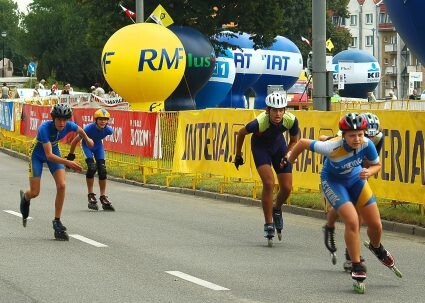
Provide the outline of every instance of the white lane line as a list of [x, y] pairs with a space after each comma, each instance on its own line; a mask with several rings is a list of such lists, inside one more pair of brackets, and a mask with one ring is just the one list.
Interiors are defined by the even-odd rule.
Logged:
[[[2, 210], [5, 212], [16, 216], [22, 218], [22, 214], [18, 212], [11, 210]], [[26, 218], [30, 220], [34, 218], [31, 217]]]
[[97, 247], [109, 247], [106, 245], [101, 243], [90, 239], [80, 235], [76, 234], [70, 234], [72, 235], [68, 235], [71, 237], [81, 241]]
[[231, 290], [229, 289], [212, 283], [195, 277], [184, 273], [179, 271], [166, 271], [166, 273], [173, 275], [188, 281], [199, 285], [213, 290]]

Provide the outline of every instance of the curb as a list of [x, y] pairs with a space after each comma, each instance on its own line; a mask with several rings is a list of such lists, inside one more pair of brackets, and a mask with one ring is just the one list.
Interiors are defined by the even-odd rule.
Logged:
[[[107, 176], [109, 180], [117, 182], [146, 188], [154, 190], [160, 190], [190, 195], [207, 198], [233, 203], [239, 203], [244, 205], [261, 207], [261, 202], [260, 200], [247, 197], [243, 197], [229, 194], [222, 194], [213, 192], [174, 187], [168, 187], [161, 185], [147, 184], [136, 181], [123, 179], [111, 176]], [[382, 220], [383, 230], [388, 231], [416, 236], [425, 237], [425, 228], [414, 225]], [[319, 219], [327, 220], [324, 211], [290, 205], [283, 205], [281, 209], [285, 212]], [[27, 156], [5, 148], [0, 146], [0, 151], [11, 156], [24, 160], [28, 160]]]

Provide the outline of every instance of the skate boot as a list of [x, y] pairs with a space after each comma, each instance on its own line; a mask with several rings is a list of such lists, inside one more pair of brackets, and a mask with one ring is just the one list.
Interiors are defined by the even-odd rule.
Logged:
[[97, 211], [98, 209], [97, 200], [95, 196], [97, 196], [93, 193], [89, 193], [88, 196], [88, 208], [92, 210], [96, 210]]
[[395, 265], [395, 261], [392, 255], [384, 248], [382, 244], [377, 248], [373, 247], [368, 241], [365, 241], [364, 244], [379, 260], [380, 262], [390, 269], [395, 273], [397, 277], [402, 278], [402, 273], [399, 271]]
[[274, 225], [270, 223], [266, 223], [265, 225], [264, 223], [264, 236], [267, 240], [268, 242], [268, 246], [271, 247], [273, 246], [273, 238], [275, 234], [275, 230]]
[[335, 265], [337, 261], [336, 254], [337, 248], [336, 250], [335, 239], [335, 227], [328, 227], [326, 224], [324, 227], [323, 225], [324, 238], [324, 242], [326, 247], [329, 251], [331, 255], [332, 264]]
[[364, 281], [366, 278], [366, 270], [362, 263], [354, 263], [353, 261], [352, 266], [351, 275], [353, 280], [355, 280], [353, 284], [354, 291], [361, 294], [364, 294], [365, 290], [365, 286]]
[[[343, 265], [344, 271], [349, 272], [353, 271], [352, 270], [352, 262], [347, 249], [345, 249], [345, 257], [346, 259]], [[365, 263], [365, 259], [361, 256], [360, 257], [360, 261], [363, 266], [364, 266], [365, 270], [367, 270], [366, 267]]]
[[115, 211], [114, 207], [112, 205], [108, 199], [108, 197], [104, 195], [100, 196], [100, 201], [102, 205], [103, 210], [108, 211]]
[[64, 227], [61, 222], [60, 220], [53, 220], [52, 222], [54, 231], [54, 235], [56, 240], [65, 241], [69, 241], [69, 237], [67, 233], [66, 232], [66, 227], [64, 231]]
[[24, 192], [23, 190], [20, 190], [20, 213], [21, 211], [23, 221], [22, 222], [24, 227], [26, 227], [27, 221], [27, 219], [29, 215], [30, 205], [30, 201], [28, 201], [25, 199]]
[[282, 210], [277, 208], [273, 207], [273, 211], [272, 216], [273, 214], [273, 219], [274, 225], [276, 229], [279, 241], [283, 240], [282, 239], [283, 221]]

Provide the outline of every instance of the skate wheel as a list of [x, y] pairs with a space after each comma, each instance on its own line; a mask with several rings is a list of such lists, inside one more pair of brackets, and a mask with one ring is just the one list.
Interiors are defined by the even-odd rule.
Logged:
[[278, 235], [278, 240], [281, 241], [282, 239], [282, 234], [280, 233], [276, 234]]
[[335, 254], [333, 252], [332, 257], [332, 264], [335, 265], [336, 265], [337, 262], [337, 258]]
[[272, 239], [268, 239], [267, 241], [268, 243], [268, 247], [272, 247], [273, 245], [273, 240]]
[[353, 287], [355, 292], [360, 294], [364, 294], [365, 292], [365, 284], [362, 282], [356, 281], [355, 283], [354, 281]]
[[395, 273], [398, 278], [402, 278], [403, 275], [402, 274], [394, 265], [392, 268], [392, 269], [394, 273]]
[[68, 234], [64, 233], [60, 233], [60, 234], [56, 232], [54, 234], [56, 240], [61, 241], [69, 241], [69, 237]]
[[23, 227], [26, 227], [27, 223], [27, 219], [23, 219], [23, 223], [22, 221], [23, 225]]

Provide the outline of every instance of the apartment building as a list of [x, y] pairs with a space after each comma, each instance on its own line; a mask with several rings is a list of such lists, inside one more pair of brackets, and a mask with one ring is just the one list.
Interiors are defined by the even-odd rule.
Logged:
[[387, 12], [384, 1], [380, 0], [350, 0], [349, 4], [347, 8], [350, 15], [348, 19], [335, 16], [333, 22], [339, 26], [346, 27], [350, 32], [352, 36], [352, 40], [349, 49], [358, 49], [366, 51], [373, 55], [379, 62], [381, 69], [381, 80], [374, 94], [379, 98], [385, 98], [391, 90], [395, 92], [399, 99], [405, 99], [415, 87], [421, 93], [424, 87], [422, 81], [412, 81], [421, 79], [424, 71], [424, 67], [406, 45], [397, 33], [395, 28]]

